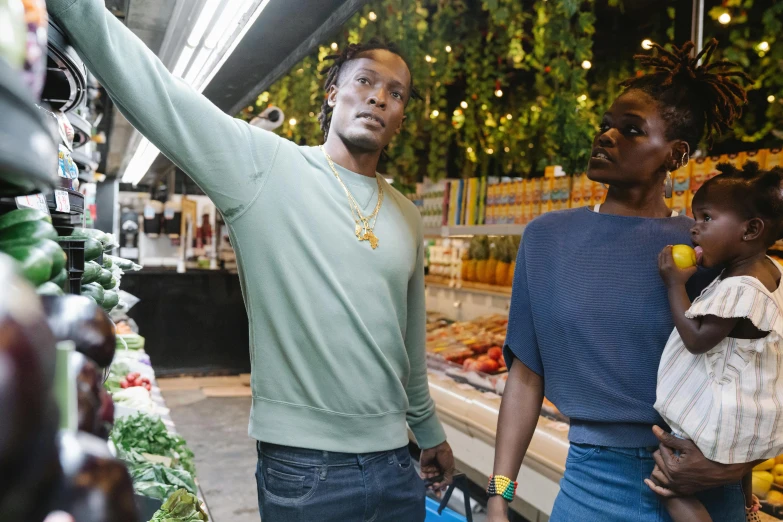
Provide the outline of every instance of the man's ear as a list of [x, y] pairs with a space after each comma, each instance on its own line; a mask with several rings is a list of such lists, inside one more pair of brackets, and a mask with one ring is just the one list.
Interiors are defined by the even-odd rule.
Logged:
[[328, 101], [328, 105], [333, 108], [334, 108], [337, 102], [338, 87], [336, 85], [332, 85], [328, 93], [327, 97]]
[[407, 115], [405, 115], [401, 121], [399, 125], [395, 131], [395, 134], [398, 135], [401, 133], [402, 129], [404, 124], [407, 119]]

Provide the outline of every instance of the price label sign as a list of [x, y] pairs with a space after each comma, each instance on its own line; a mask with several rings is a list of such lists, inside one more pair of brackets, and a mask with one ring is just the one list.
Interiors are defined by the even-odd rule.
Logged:
[[46, 199], [41, 193], [27, 196], [20, 196], [16, 198], [16, 203], [18, 208], [32, 208], [37, 209], [49, 214], [48, 205]]
[[55, 195], [56, 209], [58, 212], [69, 213], [70, 211], [70, 207], [69, 196], [68, 192], [61, 190], [55, 190]]

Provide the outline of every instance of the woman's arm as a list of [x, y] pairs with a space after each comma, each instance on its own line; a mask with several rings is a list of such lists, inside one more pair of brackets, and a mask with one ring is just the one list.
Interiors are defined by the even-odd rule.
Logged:
[[[510, 369], [500, 408], [496, 440], [496, 448], [493, 474], [505, 476], [514, 480], [518, 476], [521, 465], [536, 428], [544, 396], [544, 383], [543, 378], [531, 370], [518, 359], [514, 359]], [[508, 509], [508, 503], [501, 495], [490, 498], [488, 506], [491, 520], [504, 520]]]

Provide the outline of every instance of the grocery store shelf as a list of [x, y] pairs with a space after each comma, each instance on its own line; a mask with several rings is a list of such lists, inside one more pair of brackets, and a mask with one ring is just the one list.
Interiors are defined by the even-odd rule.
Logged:
[[75, 113], [69, 113], [68, 118], [74, 130], [73, 148], [78, 148], [86, 144], [91, 139], [92, 133], [92, 125], [83, 117]]
[[500, 225], [457, 226], [430, 227], [424, 229], [424, 237], [459, 237], [481, 235], [495, 236], [510, 235], [522, 235], [526, 225], [510, 224], [504, 224]]
[[450, 290], [502, 297], [511, 297], [511, 287], [507, 287], [478, 283], [457, 281], [453, 281], [449, 279], [436, 276], [425, 276], [425, 285], [434, 288], [448, 289]]

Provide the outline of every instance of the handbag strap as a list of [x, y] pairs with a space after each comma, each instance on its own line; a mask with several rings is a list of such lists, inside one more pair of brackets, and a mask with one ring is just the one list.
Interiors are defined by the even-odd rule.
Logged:
[[454, 474], [452, 483], [445, 492], [438, 509], [438, 513], [440, 516], [448, 504], [455, 488], [460, 484], [464, 499], [465, 515], [468, 522], [473, 522], [472, 511], [470, 501], [469, 489], [466, 482], [467, 480], [464, 474]]

